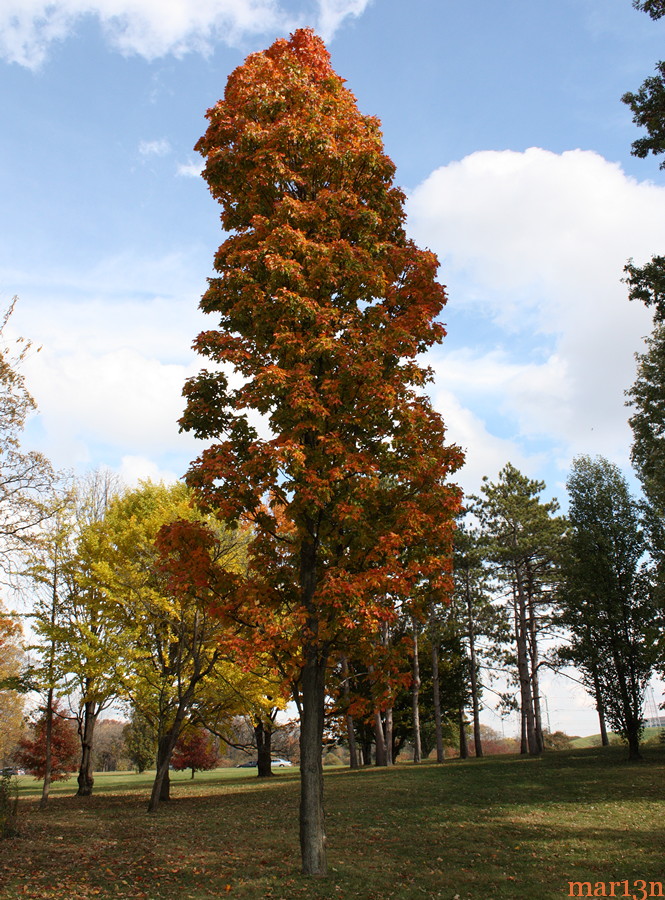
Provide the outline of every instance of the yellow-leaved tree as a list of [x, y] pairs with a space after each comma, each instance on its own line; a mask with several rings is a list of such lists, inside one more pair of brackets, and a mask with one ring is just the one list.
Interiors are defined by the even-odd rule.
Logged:
[[[226, 530], [209, 516], [204, 518], [192, 503], [190, 490], [182, 484], [168, 486], [147, 481], [112, 500], [101, 522], [94, 527], [95, 540], [86, 564], [87, 578], [95, 582], [116, 645], [112, 652], [113, 675], [121, 696], [132, 704], [157, 732], [157, 769], [149, 806], [150, 812], [169, 797], [169, 762], [178, 737], [190, 721], [212, 725], [218, 729], [223, 721], [263, 705], [274, 703], [272, 686], [264, 673], [257, 675], [238, 663], [236, 629], [214, 612], [219, 600], [220, 581], [213, 592], [203, 581], [174, 579], [166, 562], [171, 552], [181, 557], [188, 547], [211, 555], [222, 571], [228, 573], [229, 583], [244, 569], [247, 537], [243, 530]], [[215, 534], [214, 546], [201, 547], [190, 540], [157, 548], [157, 540], [167, 526], [181, 525], [193, 536]]]

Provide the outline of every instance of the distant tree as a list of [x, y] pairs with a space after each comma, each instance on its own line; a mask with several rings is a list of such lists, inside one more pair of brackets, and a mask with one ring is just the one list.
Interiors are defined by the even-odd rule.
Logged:
[[216, 768], [219, 762], [219, 752], [212, 735], [203, 728], [199, 727], [184, 731], [178, 739], [171, 760], [174, 770], [181, 771], [187, 769], [191, 769], [193, 779], [196, 771], [204, 771]]
[[551, 589], [556, 580], [556, 565], [564, 524], [557, 515], [558, 503], [554, 500], [544, 504], [539, 497], [545, 487], [545, 482], [530, 480], [509, 463], [501, 471], [495, 484], [483, 478], [482, 495], [474, 507], [487, 547], [487, 552], [497, 577], [504, 587], [514, 625], [514, 636], [522, 718], [522, 751], [537, 754], [543, 749], [543, 734], [539, 682], [540, 661], [539, 638], [550, 622], [549, 612]]
[[139, 773], [155, 766], [157, 754], [157, 731], [153, 723], [140, 713], [136, 708], [132, 706], [130, 721], [124, 726], [123, 737], [127, 754]]
[[572, 745], [571, 741], [572, 741], [571, 737], [562, 731], [557, 731], [553, 732], [545, 732], [545, 750], [566, 750], [571, 749]]
[[130, 761], [124, 737], [126, 725], [125, 721], [109, 718], [105, 718], [96, 723], [95, 740], [92, 758], [92, 767], [94, 771], [111, 772], [122, 770], [127, 770], [130, 766]]
[[640, 759], [639, 741], [643, 725], [642, 712], [645, 691], [657, 658], [658, 616], [646, 572], [640, 564], [645, 548], [637, 504], [631, 497], [625, 478], [617, 467], [602, 457], [581, 456], [575, 459], [567, 483], [569, 498], [569, 531], [566, 538], [557, 597], [561, 620], [570, 634], [570, 655], [580, 670], [583, 682], [594, 696], [599, 694], [610, 725], [628, 742], [630, 759]]
[[[69, 779], [78, 762], [79, 744], [75, 726], [57, 699], [52, 706], [50, 778], [54, 781]], [[34, 724], [32, 737], [24, 737], [20, 742], [15, 757], [17, 764], [37, 779], [43, 779], [46, 773], [47, 763], [47, 711], [43, 709], [41, 714]]]
[[[399, 598], [408, 601], [418, 580], [426, 579], [436, 595], [448, 589], [452, 521], [460, 494], [445, 481], [463, 462], [460, 449], [446, 444], [443, 423], [422, 390], [429, 377], [416, 358], [444, 336], [438, 317], [445, 300], [434, 255], [417, 248], [404, 234], [404, 195], [393, 183], [394, 165], [384, 152], [378, 121], [359, 112], [355, 99], [332, 68], [324, 43], [309, 30], [298, 30], [289, 40], [278, 40], [265, 52], [252, 54], [229, 78], [223, 99], [208, 112], [209, 128], [196, 147], [207, 158], [203, 175], [222, 208], [221, 221], [228, 235], [215, 256], [216, 273], [200, 305], [219, 323], [197, 337], [196, 349], [213, 364], [186, 384], [187, 405], [181, 427], [211, 442], [186, 476], [202, 502], [231, 522], [250, 520], [254, 533], [240, 613], [260, 619], [280, 659], [301, 715], [301, 851], [304, 874], [326, 874], [322, 755], [325, 702], [329, 676], [342, 654], [350, 658], [360, 645], [381, 646], [380, 624], [393, 619]], [[259, 436], [254, 415], [263, 416], [271, 436]]]

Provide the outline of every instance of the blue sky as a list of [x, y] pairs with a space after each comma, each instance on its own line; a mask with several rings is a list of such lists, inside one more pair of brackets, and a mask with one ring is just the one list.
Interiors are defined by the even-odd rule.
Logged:
[[105, 464], [131, 482], [142, 476], [179, 478], [198, 451], [192, 438], [177, 434], [183, 380], [199, 368], [189, 346], [205, 321], [196, 308], [221, 237], [217, 209], [200, 177], [193, 147], [205, 128], [204, 112], [222, 95], [228, 74], [248, 55], [300, 26], [311, 26], [326, 38], [336, 70], [346, 79], [362, 110], [382, 119], [386, 149], [397, 165], [397, 180], [408, 193], [409, 230], [418, 243], [437, 251], [449, 294], [447, 339], [428, 356], [436, 377], [431, 392], [453, 439], [468, 451], [460, 481], [467, 491], [477, 491], [483, 474], [493, 479], [506, 461], [547, 482], [547, 495], [563, 498], [566, 474], [575, 453], [602, 453], [628, 470], [630, 439], [623, 393], [635, 379], [634, 355], [651, 326], [647, 311], [627, 301], [621, 271], [628, 256], [639, 262], [664, 249], [665, 183], [657, 161], [632, 158], [629, 145], [638, 135], [620, 95], [640, 85], [663, 55], [664, 22], [655, 23], [625, 0], [477, 0], [473, 4], [439, 0], [67, 0], [5, 0], [0, 11], [0, 192], [4, 212], [0, 253], [0, 303], [21, 298], [10, 327], [43, 348], [28, 361], [25, 374], [41, 411], [28, 428], [30, 444], [46, 452], [57, 466], [81, 472]]

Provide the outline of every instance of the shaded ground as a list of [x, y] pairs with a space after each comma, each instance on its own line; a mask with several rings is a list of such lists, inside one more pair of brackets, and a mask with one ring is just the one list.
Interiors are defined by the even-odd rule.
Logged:
[[629, 881], [662, 882], [665, 896], [665, 751], [652, 748], [643, 764], [627, 764], [622, 748], [548, 753], [541, 759], [501, 757], [356, 772], [334, 770], [326, 775], [330, 878], [319, 881], [299, 876], [297, 820], [298, 776], [293, 770], [261, 783], [251, 771], [224, 770], [178, 781], [173, 787], [174, 800], [152, 817], [145, 812], [150, 780], [132, 776], [98, 776], [93, 798], [72, 798], [72, 783], [60, 786], [42, 814], [30, 798], [22, 800], [22, 837], [0, 842], [0, 898], [43, 900], [201, 900], [212, 897], [326, 900], [350, 898], [369, 900], [436, 898], [467, 900], [548, 900], [569, 896], [569, 881]]

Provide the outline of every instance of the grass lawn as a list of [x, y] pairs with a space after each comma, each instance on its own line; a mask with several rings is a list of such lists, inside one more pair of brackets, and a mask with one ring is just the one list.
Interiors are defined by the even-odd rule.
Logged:
[[22, 778], [21, 836], [0, 842], [0, 899], [79, 900], [203, 900], [210, 897], [244, 900], [352, 900], [443, 898], [447, 900], [550, 900], [569, 896], [569, 880], [606, 884], [607, 896], [649, 897], [651, 882], [665, 882], [665, 748], [647, 748], [643, 764], [628, 764], [622, 747], [547, 753], [540, 760], [503, 757], [358, 771], [332, 769], [325, 774], [330, 874], [328, 879], [305, 879], [300, 875], [297, 821], [298, 772], [282, 770], [265, 783], [250, 769], [230, 769], [198, 774], [193, 782], [185, 772], [174, 776], [171, 802], [153, 816], [145, 813], [151, 779], [131, 774], [97, 775], [93, 798], [73, 798], [74, 781], [55, 786], [46, 812], [38, 811], [39, 784]]

